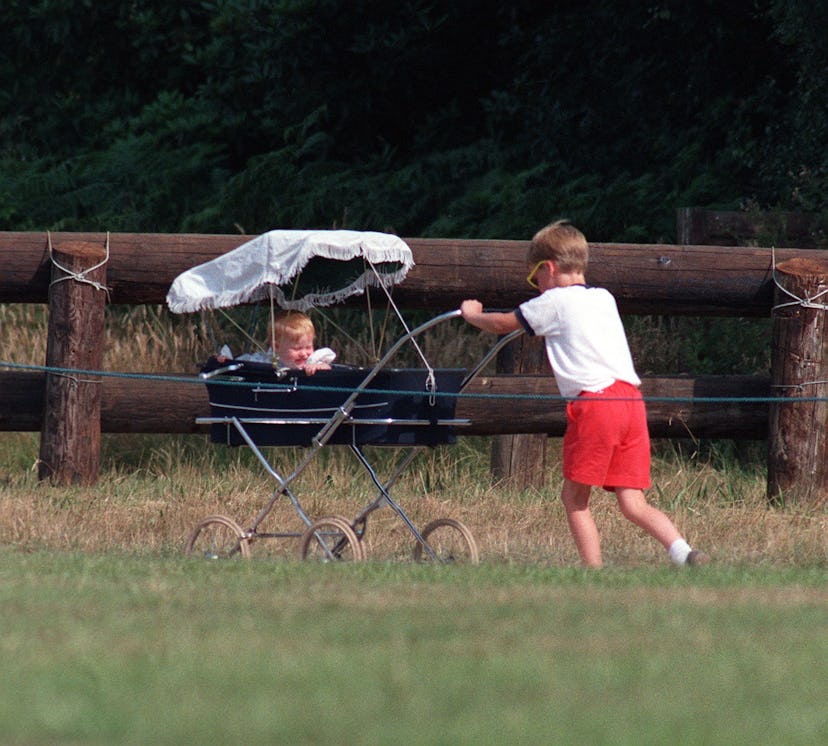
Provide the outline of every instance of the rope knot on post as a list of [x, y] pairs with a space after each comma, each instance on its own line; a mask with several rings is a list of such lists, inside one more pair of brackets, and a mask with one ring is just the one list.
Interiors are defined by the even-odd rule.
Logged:
[[102, 291], [106, 294], [108, 303], [110, 300], [110, 292], [108, 286], [89, 276], [105, 266], [109, 262], [110, 244], [110, 236], [108, 231], [106, 235], [105, 256], [101, 261], [92, 266], [78, 270], [69, 268], [60, 263], [55, 257], [55, 253], [52, 244], [51, 233], [47, 231], [47, 242], [51, 264], [65, 274], [55, 278], [54, 273], [50, 282], [50, 288], [59, 283], [71, 280], [80, 283], [88, 284], [97, 290]]

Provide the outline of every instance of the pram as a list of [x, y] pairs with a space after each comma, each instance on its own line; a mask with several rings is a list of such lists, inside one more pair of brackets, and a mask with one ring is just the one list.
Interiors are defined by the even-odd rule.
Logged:
[[[212, 558], [249, 557], [251, 545], [264, 539], [299, 539], [299, 557], [327, 560], [366, 559], [364, 539], [369, 516], [380, 507], [389, 506], [414, 536], [414, 559], [477, 563], [480, 557], [471, 531], [460, 520], [438, 517], [419, 530], [391, 494], [391, 489], [422, 448], [456, 442], [455, 429], [470, 423], [454, 416], [457, 397], [514, 334], [502, 338], [472, 370], [429, 366], [416, 339], [436, 325], [460, 315], [452, 310], [409, 330], [396, 341], [372, 368], [335, 365], [310, 376], [298, 369], [280, 369], [271, 364], [240, 359], [209, 359], [200, 372], [209, 393], [211, 414], [196, 421], [209, 426], [213, 443], [248, 446], [278, 487], [246, 529], [227, 515], [212, 514], [199, 522], [186, 541], [186, 552]], [[334, 303], [374, 286], [385, 291], [403, 279], [414, 262], [409, 247], [399, 238], [386, 233], [340, 231], [271, 231], [218, 258], [183, 273], [174, 282], [166, 299], [172, 312], [187, 312], [244, 304], [266, 299], [284, 309], [302, 310]], [[337, 514], [312, 519], [291, 486], [321, 450], [329, 445], [346, 446], [370, 478], [377, 493], [352, 520]], [[260, 528], [278, 500], [288, 497], [301, 521], [300, 531], [264, 531]], [[298, 446], [305, 449], [295, 468], [288, 474], [280, 473], [261, 449], [270, 446]], [[401, 450], [390, 476], [382, 480], [366, 456], [365, 446], [388, 446]], [[411, 343], [426, 364], [424, 368], [394, 368], [389, 365], [401, 348]]]

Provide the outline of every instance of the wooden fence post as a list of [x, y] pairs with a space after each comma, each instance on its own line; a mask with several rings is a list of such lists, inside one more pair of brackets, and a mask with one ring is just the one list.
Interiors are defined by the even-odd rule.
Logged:
[[[52, 262], [46, 360], [47, 367], [81, 370], [100, 370], [103, 362], [106, 293], [105, 289], [107, 252], [100, 246], [77, 242], [65, 242], [59, 247], [50, 247]], [[46, 379], [44, 409], [38, 468], [39, 479], [49, 479], [56, 485], [82, 484], [87, 485], [97, 482], [100, 464], [100, 441], [101, 377], [83, 373], [48, 372]]]
[[[502, 482], [519, 489], [535, 488], [540, 489], [544, 486], [548, 445], [548, 436], [545, 432], [524, 434], [502, 435], [492, 437], [490, 469], [493, 481]], [[497, 358], [497, 372], [513, 374], [535, 374], [544, 372], [552, 375], [545, 352], [543, 337], [531, 337], [524, 334], [515, 339], [500, 351]], [[539, 401], [537, 406], [545, 406]]]
[[772, 402], [769, 411], [768, 473], [768, 496], [770, 500], [818, 505], [828, 501], [828, 358], [828, 262], [809, 258], [795, 258], [776, 265], [776, 285], [773, 311], [771, 385], [779, 400]]
[[677, 238], [680, 245], [704, 245], [745, 246], [751, 245], [774, 246], [785, 246], [810, 249], [825, 248], [828, 228], [825, 218], [818, 214], [802, 212], [720, 211], [697, 208], [678, 208], [676, 215]]

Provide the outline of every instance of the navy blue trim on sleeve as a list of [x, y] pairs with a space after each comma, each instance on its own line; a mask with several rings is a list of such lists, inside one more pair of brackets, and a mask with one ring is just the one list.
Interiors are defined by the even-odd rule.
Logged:
[[527, 335], [531, 336], [535, 336], [535, 332], [529, 324], [521, 312], [520, 308], [516, 308], [514, 312], [519, 322], [524, 329]]

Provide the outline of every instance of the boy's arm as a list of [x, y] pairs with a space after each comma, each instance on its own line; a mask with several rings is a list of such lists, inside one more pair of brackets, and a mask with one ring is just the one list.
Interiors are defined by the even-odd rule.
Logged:
[[470, 324], [484, 331], [502, 335], [523, 328], [515, 311], [507, 312], [484, 312], [482, 304], [476, 300], [466, 300], [461, 303], [460, 309], [462, 317]]

